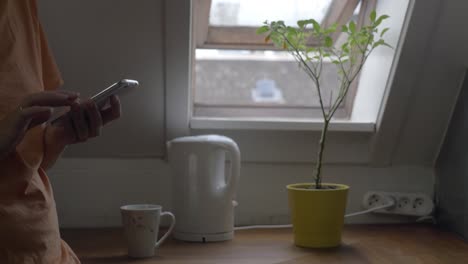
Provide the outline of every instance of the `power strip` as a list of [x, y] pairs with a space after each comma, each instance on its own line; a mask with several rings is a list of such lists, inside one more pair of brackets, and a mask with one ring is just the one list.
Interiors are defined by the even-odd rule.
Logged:
[[433, 200], [428, 195], [421, 193], [409, 193], [389, 192], [373, 191], [369, 191], [364, 195], [363, 202], [363, 208], [368, 209], [385, 205], [392, 201], [394, 202], [394, 206], [383, 209], [373, 211], [374, 213], [397, 214], [401, 215], [418, 216], [427, 216], [431, 214], [434, 208]]

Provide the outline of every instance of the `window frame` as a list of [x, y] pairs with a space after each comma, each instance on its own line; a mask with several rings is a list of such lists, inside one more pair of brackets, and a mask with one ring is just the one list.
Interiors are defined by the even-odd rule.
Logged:
[[[287, 163], [291, 164], [309, 164], [314, 162], [314, 152], [316, 152], [316, 143], [320, 135], [320, 122], [313, 128], [279, 130], [275, 128], [262, 128], [257, 130], [246, 127], [239, 129], [230, 129], [222, 126], [212, 127], [191, 127], [192, 117], [190, 105], [192, 84], [192, 70], [185, 70], [194, 66], [190, 54], [196, 44], [191, 37], [193, 24], [191, 20], [194, 10], [191, 5], [198, 0], [173, 0], [166, 2], [166, 59], [166, 140], [181, 136], [205, 134], [219, 134], [228, 136], [234, 139], [242, 150], [242, 162], [247, 162], [275, 164]], [[327, 164], [344, 164], [382, 166], [390, 166], [395, 158], [394, 154], [398, 146], [399, 139], [405, 128], [405, 121], [408, 115], [407, 111], [411, 102], [411, 94], [418, 88], [414, 85], [421, 74], [412, 74], [412, 69], [419, 68], [419, 61], [424, 61], [426, 55], [424, 47], [431, 41], [432, 27], [425, 27], [426, 24], [434, 25], [432, 19], [437, 10], [432, 8], [429, 16], [422, 6], [424, 1], [409, 0], [402, 26], [395, 50], [395, 56], [375, 125], [375, 132], [361, 132], [353, 130], [341, 131], [330, 131], [329, 143], [327, 147], [326, 156]]]
[[[209, 19], [212, 0], [194, 0], [194, 11], [193, 15], [194, 21], [194, 29], [196, 33], [194, 36], [195, 48], [222, 49], [239, 49], [262, 50], [274, 50], [279, 49], [271, 43], [266, 43], [263, 36], [256, 34], [257, 28], [244, 26], [239, 27], [225, 26], [209, 26]], [[340, 26], [346, 23], [352, 16], [357, 6], [361, 2], [363, 6], [375, 6], [377, 0], [349, 0], [345, 1], [339, 0], [333, 0], [329, 9], [322, 22], [322, 26], [328, 27], [335, 23]], [[369, 8], [361, 8], [358, 18], [358, 22], [363, 22], [368, 15]], [[308, 44], [312, 46], [317, 46], [317, 40], [311, 38]], [[339, 37], [339, 31], [332, 35], [333, 42]], [[241, 39], [250, 41], [238, 41]]]
[[[193, 0], [193, 29], [195, 33], [193, 36], [193, 55], [196, 48], [206, 49], [210, 48], [219, 49], [237, 49], [260, 50], [273, 50], [277, 49], [270, 43], [265, 43], [264, 37], [256, 34], [256, 28], [252, 27], [231, 27], [209, 26], [209, 19], [211, 4], [212, 0]], [[339, 26], [348, 22], [357, 6], [361, 4], [359, 16], [356, 24], [358, 28], [369, 22], [369, 16], [371, 11], [375, 8], [377, 0], [352, 0], [346, 1], [334, 0], [322, 22], [322, 26], [329, 26], [336, 22]], [[210, 104], [196, 103], [194, 95], [192, 98], [192, 105], [193, 109], [192, 113], [198, 117], [202, 117], [197, 113], [217, 113], [218, 109], [227, 116], [244, 117], [248, 117], [248, 113], [242, 114], [250, 109], [255, 112], [255, 115], [260, 117], [267, 114], [262, 114], [270, 108], [277, 112], [286, 106], [254, 105], [250, 105], [246, 107], [227, 105], [223, 108], [216, 104]], [[336, 119], [348, 119], [351, 115], [354, 102], [354, 98], [357, 92], [359, 77], [351, 84], [348, 95], [340, 106], [336, 115]], [[315, 107], [305, 107], [307, 113], [320, 113]], [[253, 39], [253, 42], [235, 42], [236, 39]], [[339, 36], [341, 32], [337, 32], [331, 36], [335, 41]], [[286, 117], [291, 110], [285, 110], [280, 116]], [[193, 70], [192, 75], [192, 85], [195, 85], [195, 74]], [[210, 117], [222, 117], [218, 115], [210, 115], [206, 114]], [[309, 45], [316, 45], [312, 39]], [[192, 66], [197, 62], [193, 59]], [[305, 113], [298, 116], [305, 116]], [[237, 37], [232, 38], [233, 34]], [[296, 107], [297, 110], [302, 107]], [[316, 117], [319, 115], [311, 115]]]

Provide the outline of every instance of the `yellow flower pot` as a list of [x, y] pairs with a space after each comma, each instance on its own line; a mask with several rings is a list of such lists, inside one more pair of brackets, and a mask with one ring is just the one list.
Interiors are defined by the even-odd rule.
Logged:
[[322, 183], [323, 189], [309, 189], [313, 184], [309, 183], [287, 184], [290, 211], [292, 219], [295, 245], [302, 247], [313, 248], [326, 248], [339, 246], [341, 242], [341, 235], [344, 222], [344, 217], [347, 200], [348, 186], [339, 184]]

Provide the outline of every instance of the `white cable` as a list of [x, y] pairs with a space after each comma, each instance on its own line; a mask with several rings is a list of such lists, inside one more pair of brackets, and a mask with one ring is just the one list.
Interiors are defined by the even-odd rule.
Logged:
[[[258, 229], [264, 229], [285, 228], [291, 228], [292, 226], [291, 224], [288, 224], [284, 225], [259, 225], [245, 226], [235, 227], [234, 230], [239, 230]], [[371, 208], [367, 210], [358, 212], [352, 213], [345, 215], [345, 217], [350, 217], [369, 213], [374, 211], [391, 207], [395, 205], [395, 201], [394, 200], [390, 200], [387, 204]]]
[[284, 225], [259, 225], [245, 226], [235, 227], [234, 230], [239, 230], [256, 229], [263, 229], [280, 228], [291, 228], [292, 226], [291, 224], [288, 224]]
[[374, 207], [364, 211], [352, 213], [345, 215], [345, 217], [351, 217], [355, 216], [369, 213], [374, 211], [391, 207], [395, 205], [395, 202], [392, 200], [390, 200], [387, 204], [380, 206]]
[[430, 215], [426, 215], [428, 216], [423, 216], [418, 218], [416, 221], [416, 222], [420, 223], [418, 222], [422, 222], [426, 220], [429, 220], [434, 224], [438, 223], [437, 222], [434, 216]]

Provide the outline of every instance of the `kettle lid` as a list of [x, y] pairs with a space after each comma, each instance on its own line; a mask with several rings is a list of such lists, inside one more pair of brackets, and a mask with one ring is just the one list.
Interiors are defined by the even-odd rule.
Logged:
[[170, 141], [171, 145], [173, 143], [216, 143], [233, 142], [233, 140], [225, 136], [217, 135], [200, 135], [196, 136], [192, 136], [182, 137], [176, 138]]

